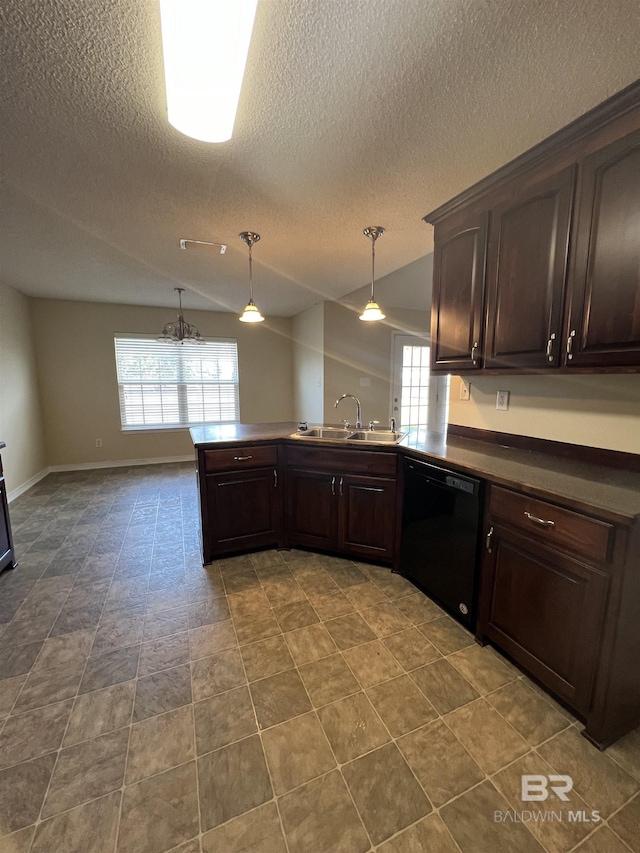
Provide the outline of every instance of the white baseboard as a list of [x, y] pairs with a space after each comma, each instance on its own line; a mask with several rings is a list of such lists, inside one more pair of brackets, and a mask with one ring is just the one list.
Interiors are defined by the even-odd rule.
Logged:
[[195, 462], [195, 455], [189, 455], [141, 459], [119, 460], [106, 461], [102, 462], [76, 463], [64, 465], [55, 465], [47, 467], [7, 494], [7, 498], [10, 503], [36, 484], [50, 473], [111, 468], [163, 464], [187, 462]]
[[7, 492], [7, 501], [10, 503], [40, 481], [49, 473], [51, 469], [47, 467], [39, 472], [29, 479], [11, 491]]

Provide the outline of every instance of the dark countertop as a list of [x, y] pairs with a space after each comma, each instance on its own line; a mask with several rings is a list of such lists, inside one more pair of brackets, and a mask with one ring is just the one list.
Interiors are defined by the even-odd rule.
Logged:
[[[640, 475], [589, 463], [580, 462], [543, 453], [502, 446], [480, 441], [413, 429], [398, 445], [358, 445], [352, 443], [303, 440], [308, 443], [383, 451], [398, 449], [406, 455], [436, 464], [445, 464], [459, 471], [481, 477], [499, 485], [516, 488], [538, 497], [567, 502], [588, 511], [594, 511], [603, 518], [614, 522], [640, 518]], [[264, 424], [206, 425], [191, 428], [190, 432], [195, 447], [214, 447], [227, 443], [287, 439], [296, 431], [297, 424], [293, 422]]]

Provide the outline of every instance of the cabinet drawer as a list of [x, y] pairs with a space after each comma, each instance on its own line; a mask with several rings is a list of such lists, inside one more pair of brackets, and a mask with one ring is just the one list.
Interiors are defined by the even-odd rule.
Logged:
[[273, 445], [240, 445], [235, 447], [225, 449], [204, 451], [204, 466], [207, 473], [216, 471], [240, 469], [244, 467], [261, 467], [276, 466], [278, 457], [277, 446]]
[[287, 460], [290, 467], [328, 471], [338, 474], [347, 473], [360, 473], [395, 477], [397, 467], [397, 458], [395, 453], [389, 453], [352, 449], [304, 446], [297, 445], [287, 447]]
[[555, 545], [585, 558], [594, 563], [603, 563], [608, 560], [612, 529], [612, 525], [531, 497], [498, 487], [492, 487], [490, 498], [490, 514], [492, 519], [499, 519], [530, 534], [535, 534], [545, 543]]

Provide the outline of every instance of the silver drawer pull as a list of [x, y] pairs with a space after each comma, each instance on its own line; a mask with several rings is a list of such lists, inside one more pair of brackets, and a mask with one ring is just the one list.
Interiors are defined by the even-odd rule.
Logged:
[[362, 491], [366, 491], [382, 493], [385, 490], [382, 488], [375, 488], [371, 487], [359, 486], [358, 489]]
[[524, 511], [524, 515], [531, 521], [542, 526], [547, 527], [555, 527], [555, 521], [543, 519], [533, 515], [529, 511]]
[[335, 488], [336, 478], [337, 477], [333, 476], [331, 482], [331, 489], [332, 495], [335, 495], [336, 493]]
[[252, 455], [248, 455], [246, 456], [234, 456], [234, 461], [245, 461], [250, 460], [254, 457]]

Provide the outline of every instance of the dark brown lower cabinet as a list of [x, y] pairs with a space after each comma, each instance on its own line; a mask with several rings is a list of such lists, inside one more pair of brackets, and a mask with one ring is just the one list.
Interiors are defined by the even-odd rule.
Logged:
[[0, 571], [15, 566], [15, 555], [9, 516], [8, 504], [5, 480], [3, 475], [2, 462], [0, 457]]
[[496, 524], [491, 535], [491, 553], [487, 553], [483, 568], [483, 582], [486, 586], [480, 619], [484, 636], [493, 641], [539, 680], [578, 711], [588, 711], [592, 684], [600, 646], [608, 582], [605, 574], [561, 553]]
[[335, 550], [337, 546], [337, 525], [336, 476], [325, 472], [298, 470], [289, 470], [287, 477], [287, 527], [288, 539], [292, 544], [327, 550]]
[[393, 560], [395, 541], [395, 519], [397, 496], [396, 480], [380, 478], [346, 475], [339, 480], [338, 548], [342, 552], [355, 556], [383, 561]]

